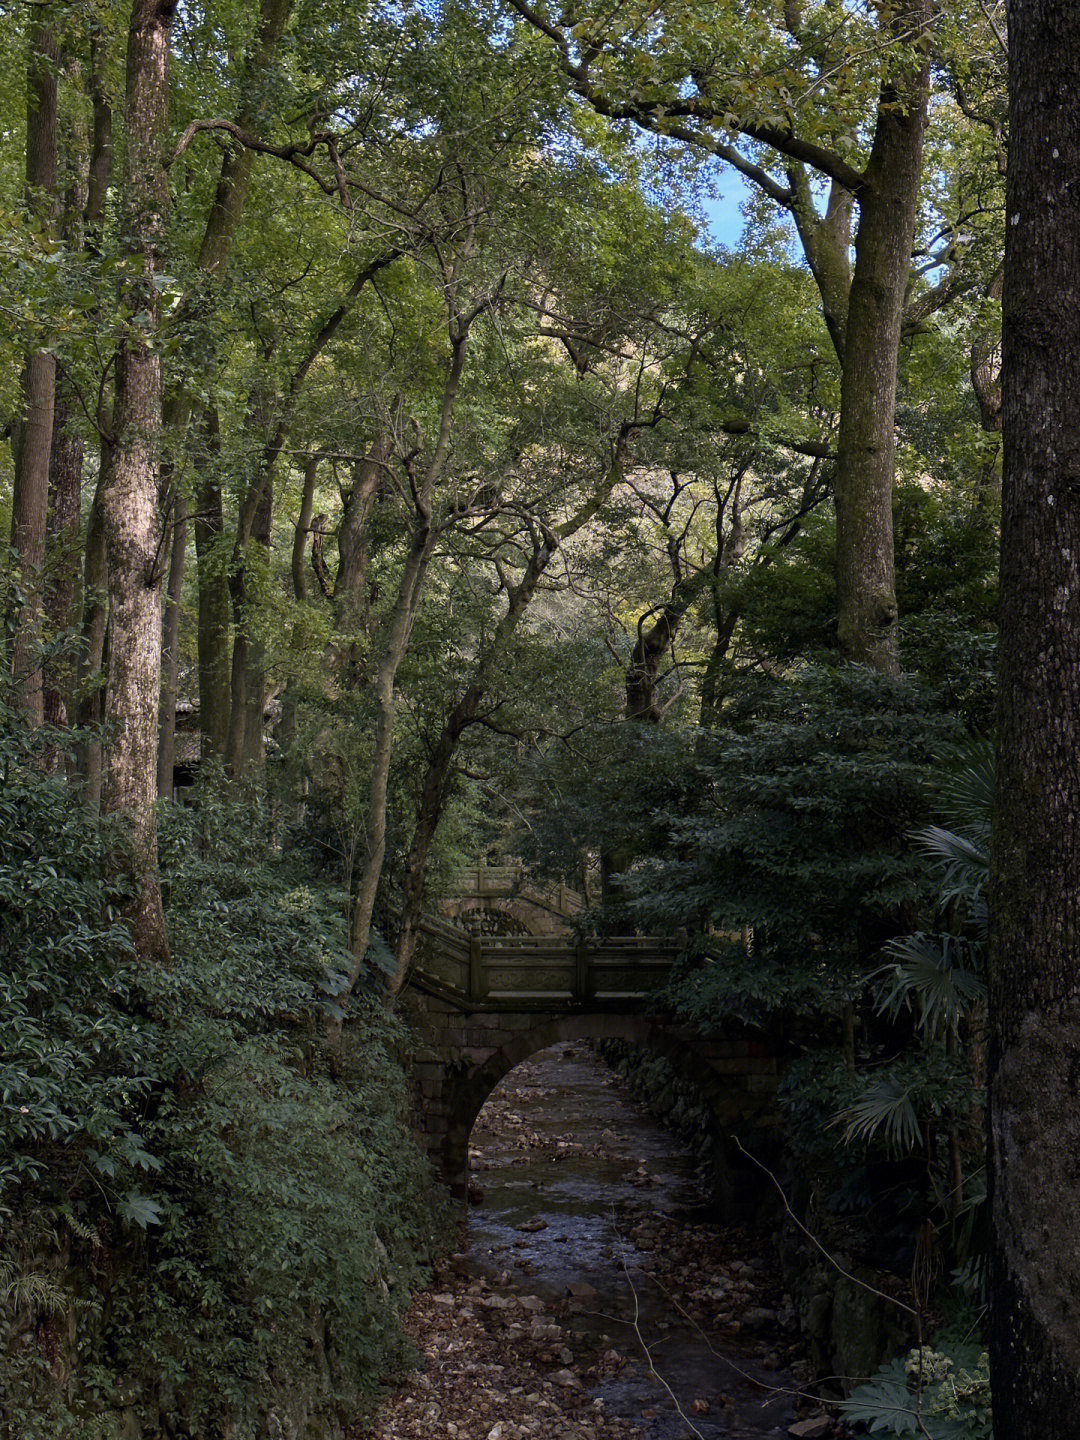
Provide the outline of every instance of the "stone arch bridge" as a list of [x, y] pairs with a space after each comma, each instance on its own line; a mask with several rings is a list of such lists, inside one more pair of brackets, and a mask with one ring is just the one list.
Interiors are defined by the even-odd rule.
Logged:
[[688, 1073], [709, 1097], [720, 1129], [768, 1123], [783, 1061], [766, 1043], [742, 1036], [706, 1039], [662, 1012], [654, 996], [669, 975], [680, 947], [676, 941], [642, 936], [589, 937], [565, 933], [493, 935], [469, 932], [444, 920], [429, 917], [424, 920], [418, 955], [405, 996], [406, 1011], [417, 1040], [412, 1068], [419, 1139], [454, 1192], [462, 1195], [467, 1185], [469, 1135], [484, 1101], [501, 1078], [530, 1055], [560, 1042], [617, 1038], [648, 1046]]

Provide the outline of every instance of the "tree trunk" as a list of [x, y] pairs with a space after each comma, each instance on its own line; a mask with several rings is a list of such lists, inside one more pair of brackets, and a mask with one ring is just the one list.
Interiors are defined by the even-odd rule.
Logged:
[[990, 1042], [991, 1313], [990, 1340], [995, 1440], [1074, 1440], [1080, 1408], [1080, 1252], [1076, 1240], [1080, 1118], [1077, 1060], [1080, 1051], [1080, 765], [1080, 327], [1080, 217], [1076, 189], [1076, 137], [1080, 127], [1080, 9], [1067, 0], [1009, 0], [1010, 109], [1004, 313], [1004, 425], [998, 758], [991, 897]]
[[175, 736], [178, 683], [180, 610], [184, 579], [188, 533], [187, 504], [179, 494], [173, 503], [171, 556], [162, 633], [162, 685], [159, 715], [158, 764], [157, 790], [159, 799], [172, 799], [175, 761]]
[[162, 422], [162, 379], [160, 349], [155, 342], [160, 322], [160, 297], [154, 282], [162, 264], [168, 191], [160, 150], [168, 118], [169, 35], [175, 0], [133, 0], [128, 43], [125, 123], [124, 226], [133, 272], [124, 296], [130, 319], [117, 358], [115, 442], [112, 465], [102, 497], [109, 570], [110, 636], [106, 718], [112, 732], [106, 757], [103, 799], [106, 812], [118, 818], [121, 862], [133, 881], [134, 893], [124, 906], [137, 951], [145, 962], [169, 961], [158, 872], [155, 814], [158, 717], [161, 674], [161, 596], [159, 566], [162, 532], [159, 504], [160, 435]]
[[[72, 641], [81, 617], [81, 564], [80, 541], [84, 442], [70, 423], [78, 408], [78, 397], [69, 379], [58, 375], [54, 397], [53, 432], [50, 465], [45, 608], [52, 635], [67, 638], [60, 653], [46, 659], [43, 678], [45, 721], [56, 728], [74, 725], [76, 716], [77, 661]], [[66, 249], [73, 254], [86, 248], [86, 219], [89, 209], [89, 180], [96, 156], [88, 126], [80, 106], [68, 106], [59, 144], [64, 183], [62, 232]], [[63, 70], [72, 82], [81, 82], [83, 69], [80, 58], [68, 55]], [[97, 80], [91, 63], [91, 91]]]
[[392, 449], [392, 435], [387, 428], [375, 439], [365, 459], [354, 466], [351, 487], [346, 496], [338, 537], [339, 561], [333, 592], [335, 627], [345, 639], [338, 661], [347, 678], [359, 679], [360, 652], [359, 637], [366, 624], [368, 608], [367, 581], [369, 565], [368, 524]]
[[448, 715], [429, 760], [417, 806], [417, 818], [405, 866], [402, 920], [396, 948], [396, 967], [388, 987], [391, 996], [400, 992], [414, 958], [422, 914], [427, 861], [442, 815], [458, 745], [466, 729], [476, 721], [484, 697], [559, 543], [555, 535], [545, 528], [540, 545], [534, 550], [520, 582], [509, 589], [508, 605], [487, 646], [483, 648], [468, 686]]
[[197, 656], [201, 760], [224, 760], [228, 741], [230, 694], [230, 638], [231, 606], [228, 584], [228, 565], [224, 536], [223, 500], [217, 467], [219, 446], [218, 416], [214, 410], [205, 414], [198, 429], [199, 441], [191, 450], [197, 473], [194, 531], [197, 566]]
[[791, 213], [801, 240], [807, 263], [815, 279], [822, 301], [823, 316], [840, 363], [843, 364], [848, 310], [851, 288], [851, 233], [854, 201], [851, 193], [835, 180], [831, 182], [825, 216], [819, 215], [814, 190], [804, 167], [792, 165], [788, 171], [794, 197]]
[[315, 453], [305, 460], [300, 510], [294, 529], [294, 536], [291, 557], [291, 570], [294, 598], [299, 602], [304, 602], [308, 595], [305, 558], [309, 535], [311, 531], [315, 489], [321, 456]]
[[[194, 526], [198, 572], [198, 641], [199, 717], [202, 759], [227, 757], [231, 722], [229, 641], [230, 607], [226, 564], [220, 546], [224, 523], [220, 486], [216, 477], [207, 477], [198, 489]], [[205, 330], [215, 286], [219, 284], [227, 268], [237, 230], [249, 192], [255, 157], [253, 150], [237, 143], [224, 150], [214, 197], [204, 228], [196, 264], [206, 283], [192, 288], [182, 319], [187, 333], [206, 341]], [[263, 0], [253, 40], [245, 59], [237, 123], [242, 130], [258, 130], [260, 118], [255, 97], [266, 70], [272, 62], [292, 10], [293, 0]], [[178, 430], [186, 426], [193, 410], [189, 397], [181, 394], [172, 397], [166, 422]], [[216, 414], [201, 433], [207, 437], [211, 456], [216, 449]]]
[[372, 919], [386, 852], [388, 789], [396, 712], [396, 675], [407, 650], [418, 609], [426, 569], [434, 546], [430, 518], [422, 514], [415, 524], [399, 583], [398, 593], [375, 683], [376, 723], [365, 825], [364, 863], [352, 909], [349, 944], [353, 961], [350, 973], [350, 992], [359, 978], [370, 939]]
[[100, 474], [88, 520], [83, 563], [83, 608], [81, 642], [77, 672], [76, 722], [83, 736], [79, 743], [78, 769], [86, 784], [88, 800], [94, 808], [100, 805], [102, 776], [102, 748], [98, 731], [104, 719], [104, 667], [108, 613], [108, 569], [102, 503], [102, 496], [111, 462], [111, 449], [103, 442], [100, 457]]
[[443, 390], [438, 437], [430, 461], [418, 485], [413, 483], [415, 517], [375, 684], [376, 724], [365, 823], [364, 860], [350, 919], [350, 949], [352, 958], [347, 995], [354, 989], [363, 968], [370, 937], [375, 904], [385, 858], [387, 833], [387, 799], [396, 712], [396, 675], [408, 647], [419, 606], [426, 571], [437, 538], [432, 525], [432, 509], [436, 485], [443, 476], [449, 452], [454, 411], [464, 369], [469, 323], [459, 326], [457, 316], [451, 313], [451, 358]]
[[[235, 145], [224, 152], [213, 204], [200, 247], [198, 266], [204, 273], [220, 277], [228, 261], [248, 193], [255, 156], [252, 150], [242, 145]], [[244, 130], [258, 130], [260, 117], [252, 98], [276, 52], [293, 6], [293, 0], [262, 0], [259, 21], [251, 48], [245, 59], [243, 87], [246, 92], [237, 117], [238, 126]]]
[[88, 248], [98, 248], [100, 231], [105, 212], [109, 185], [112, 177], [113, 139], [112, 130], [113, 120], [109, 96], [108, 51], [105, 33], [97, 18], [91, 21], [90, 55], [91, 143], [84, 221], [86, 229], [86, 244]]
[[645, 627], [646, 614], [639, 622], [636, 641], [627, 670], [625, 685], [625, 716], [627, 720], [659, 723], [663, 716], [656, 694], [660, 663], [671, 648], [682, 620], [692, 603], [714, 578], [711, 570], [703, 569], [675, 579], [669, 599], [654, 614], [655, 618], [649, 628]]
[[715, 637], [703, 677], [699, 721], [702, 728], [710, 728], [718, 723], [725, 696], [724, 669], [739, 619], [739, 611], [734, 605], [725, 610], [717, 601], [714, 608]]
[[[910, 269], [930, 86], [929, 53], [901, 86], [887, 86], [881, 95], [872, 149], [859, 199], [860, 216], [855, 240], [855, 260], [844, 339], [836, 487], [838, 635], [843, 657], [889, 674], [899, 671], [892, 512], [895, 462], [895, 399], [903, 307]], [[913, 19], [922, 35], [930, 28], [928, 0], [917, 0], [901, 23], [910, 30]]]
[[[318, 452], [305, 458], [300, 509], [294, 528], [291, 562], [291, 572], [294, 599], [302, 605], [308, 598], [306, 563], [306, 552], [308, 540], [312, 532], [312, 517], [318, 472], [322, 457]], [[295, 745], [297, 729], [297, 686], [295, 677], [289, 677], [282, 699], [281, 718], [277, 733], [280, 749], [287, 758]]]
[[[43, 350], [28, 355], [23, 378], [25, 416], [16, 450], [10, 545], [17, 564], [19, 594], [13, 597], [16, 615], [12, 662], [20, 705], [31, 725], [40, 725], [44, 717], [41, 636], [50, 461], [54, 418], [56, 362], [53, 354]], [[59, 46], [52, 25], [52, 6], [48, 4], [29, 30], [27, 72], [26, 206], [47, 237], [55, 231], [57, 219], [58, 157], [58, 83]]]
[[55, 357], [40, 351], [28, 357], [23, 378], [25, 414], [20, 442], [17, 447], [11, 530], [11, 548], [17, 581], [12, 603], [15, 616], [12, 665], [19, 705], [30, 725], [39, 726], [44, 718], [42, 662], [42, 620], [49, 475], [54, 407]]
[[62, 653], [46, 662], [44, 674], [44, 708], [46, 721], [51, 725], [67, 727], [75, 722], [76, 664], [69, 648], [72, 634], [78, 623], [78, 605], [83, 457], [83, 439], [67, 428], [68, 406], [58, 401], [55, 410], [54, 432], [50, 466], [48, 530], [48, 582], [44, 605], [53, 635], [67, 637]]
[[[226, 753], [226, 770], [236, 778], [260, 771], [265, 758], [264, 717], [266, 694], [265, 667], [265, 647], [252, 622], [252, 598], [248, 572], [250, 562], [246, 552], [249, 545], [258, 545], [268, 552], [270, 545], [273, 498], [272, 480], [268, 477], [258, 488], [257, 503], [250, 522], [250, 533], [243, 541], [238, 537], [238, 553], [230, 579], [234, 625], [229, 732]], [[241, 519], [241, 535], [245, 527]]]

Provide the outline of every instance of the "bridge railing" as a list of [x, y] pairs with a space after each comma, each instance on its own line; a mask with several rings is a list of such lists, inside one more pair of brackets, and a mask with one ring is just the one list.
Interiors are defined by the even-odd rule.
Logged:
[[648, 937], [569, 938], [541, 936], [473, 937], [428, 916], [422, 924], [420, 947], [411, 982], [458, 1004], [496, 1008], [550, 1008], [640, 1002], [667, 979], [679, 951], [678, 942]]
[[489, 866], [482, 864], [458, 871], [451, 881], [450, 893], [456, 897], [472, 899], [503, 899], [516, 896], [532, 901], [568, 918], [578, 915], [586, 908], [586, 901], [583, 896], [561, 881], [551, 885], [544, 885], [531, 880], [521, 865]]

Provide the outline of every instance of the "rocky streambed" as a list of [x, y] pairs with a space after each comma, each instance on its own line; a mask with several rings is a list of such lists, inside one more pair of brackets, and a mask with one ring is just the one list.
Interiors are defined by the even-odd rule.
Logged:
[[556, 1047], [516, 1069], [493, 1094], [475, 1126], [470, 1157], [475, 1192], [460, 1250], [439, 1265], [433, 1290], [420, 1297], [405, 1322], [425, 1362], [362, 1433], [371, 1440], [632, 1440], [779, 1440], [790, 1435], [810, 1440], [840, 1433], [825, 1410], [803, 1394], [807, 1373], [790, 1299], [784, 1294], [759, 1235], [715, 1225], [694, 1182], [691, 1157], [628, 1095], [625, 1085], [584, 1046]]

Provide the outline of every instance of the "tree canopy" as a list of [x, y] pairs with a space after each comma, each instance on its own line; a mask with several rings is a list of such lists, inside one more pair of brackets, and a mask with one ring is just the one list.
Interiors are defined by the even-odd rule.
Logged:
[[[65, 1314], [94, 1279], [98, 1244], [139, 1249], [118, 1312], [86, 1341], [105, 1380], [52, 1382], [28, 1361], [0, 1382], [44, 1438], [81, 1415], [112, 1413], [125, 1365], [176, 1424], [266, 1426], [265, 1375], [291, 1366], [315, 1413], [343, 1412], [397, 1351], [391, 1303], [358, 1297], [374, 1276], [411, 1275], [432, 1202], [414, 1151], [394, 1170], [407, 1034], [392, 1016], [415, 963], [422, 924], [464, 864], [513, 860], [586, 895], [586, 929], [677, 934], [685, 952], [664, 1003], [703, 1028], [788, 1026], [797, 1055], [786, 1103], [792, 1143], [874, 1215], [873, 1176], [918, 1173], [900, 1207], [899, 1272], [924, 1221], [968, 1280], [979, 1267], [987, 927], [912, 835], [932, 826], [1000, 867], [998, 906], [1026, 864], [948, 808], [994, 722], [1003, 423], [1001, 301], [1028, 316], [1004, 269], [1006, 184], [1016, 184], [1006, 86], [1007, 19], [997, 0], [622, 0], [261, 0], [41, 2], [0, 8], [2, 305], [0, 523], [5, 588], [0, 697], [0, 949], [5, 961], [4, 1095], [16, 1104], [0, 1163], [0, 1204], [17, 1218], [0, 1249], [10, 1335]], [[226, 1398], [184, 1397], [147, 1359], [192, 1309], [204, 1316], [175, 1362], [188, 1374], [216, 1347], [231, 1358]], [[294, 1359], [316, 1309], [334, 1332], [355, 1303], [364, 1331], [328, 1378]], [[235, 1257], [252, 1252], [268, 1331], [242, 1341]], [[41, 1215], [73, 1256], [70, 1294], [38, 1264]], [[1034, 545], [1015, 499], [1004, 574], [1030, 575]], [[1013, 767], [999, 803], [1015, 829], [1036, 803]], [[334, 1126], [371, 1165], [343, 1181], [332, 1164]], [[289, 1169], [308, 1146], [317, 1198], [290, 1195]], [[738, 183], [740, 228], [720, 228], [717, 188]], [[210, 1208], [249, 1207], [242, 1225], [200, 1229]], [[1033, 327], [1068, 324], [1069, 281]], [[1015, 727], [1036, 724], [1016, 695], [1035, 684], [1009, 669]], [[314, 1249], [334, 1258], [333, 1298], [314, 1277]], [[150, 1295], [160, 1321], [138, 1338], [132, 1318]], [[272, 1220], [253, 1233], [263, 1185]]]

